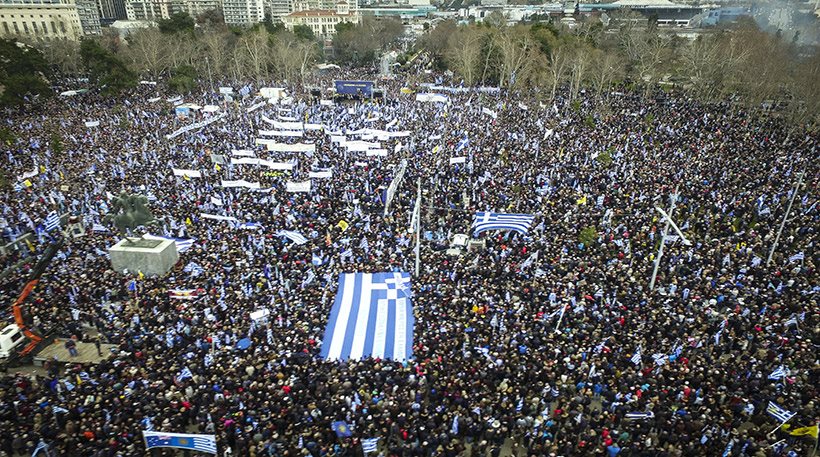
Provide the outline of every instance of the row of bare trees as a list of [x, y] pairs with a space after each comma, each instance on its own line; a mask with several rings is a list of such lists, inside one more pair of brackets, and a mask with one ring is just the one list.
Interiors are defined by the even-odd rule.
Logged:
[[[282, 80], [299, 80], [321, 56], [317, 41], [300, 38], [287, 30], [279, 29], [270, 34], [263, 26], [237, 34], [220, 27], [188, 33], [165, 34], [155, 27], [136, 30], [123, 39], [114, 34], [106, 34], [101, 39], [103, 46], [116, 55], [134, 71], [145, 78], [157, 79], [178, 67], [192, 66], [201, 78], [225, 79], [274, 78]], [[66, 74], [76, 74], [82, 71], [79, 55], [79, 44], [67, 41], [43, 43], [41, 47], [47, 60]]]
[[801, 49], [761, 30], [750, 20], [743, 20], [730, 29], [713, 31], [690, 40], [653, 26], [632, 13], [627, 12], [615, 17], [607, 30], [599, 22], [589, 21], [572, 30], [537, 24], [474, 24], [457, 26], [454, 22], [444, 22], [426, 33], [418, 42], [420, 49], [428, 52], [441, 67], [451, 70], [465, 85], [488, 84], [514, 89], [534, 86], [542, 88], [541, 94], [553, 98], [559, 87], [567, 87], [572, 98], [583, 88], [603, 96], [614, 83], [626, 81], [649, 92], [661, 84], [683, 87], [702, 100], [711, 102], [731, 98], [749, 107], [759, 107], [765, 101], [783, 102], [784, 109], [796, 122], [817, 124], [820, 107], [820, 55], [816, 49]]

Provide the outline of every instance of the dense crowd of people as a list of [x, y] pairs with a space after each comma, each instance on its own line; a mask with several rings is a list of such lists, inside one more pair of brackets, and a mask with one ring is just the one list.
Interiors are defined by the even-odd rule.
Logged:
[[[9, 114], [4, 125], [15, 137], [0, 147], [9, 186], [2, 190], [2, 229], [7, 242], [30, 230], [38, 241], [4, 256], [0, 300], [9, 305], [21, 290], [36, 259], [58, 233], [39, 229], [51, 211], [83, 218], [86, 236], [68, 238], [24, 308], [35, 330], [83, 340], [98, 337], [117, 348], [99, 364], [49, 363], [47, 376], [27, 376], [11, 371], [0, 382], [0, 455], [28, 455], [45, 442], [54, 456], [145, 456], [142, 430], [216, 434], [220, 453], [245, 456], [362, 455], [361, 439], [379, 438], [378, 451], [384, 455], [651, 456], [716, 456], [809, 455], [816, 442], [809, 436], [792, 436], [766, 411], [770, 401], [795, 414], [788, 423], [796, 428], [818, 423], [818, 281], [816, 261], [818, 182], [817, 135], [729, 104], [704, 105], [672, 92], [648, 98], [630, 92], [543, 101], [543, 93], [446, 92], [449, 103], [421, 102], [398, 79], [380, 81], [386, 100], [325, 104], [301, 87], [288, 87], [293, 101], [259, 106], [261, 83], [234, 85], [250, 94], [230, 102], [207, 88], [181, 101], [220, 107], [218, 114], [194, 111], [180, 120], [161, 85], [143, 87], [117, 99], [91, 93], [55, 98], [39, 108]], [[319, 355], [339, 272], [410, 271], [415, 323], [412, 360], [324, 360]], [[194, 241], [173, 270], [160, 278], [111, 268], [106, 249], [121, 239], [105, 216], [122, 190], [145, 195], [158, 224], [139, 232]], [[484, 244], [450, 252], [453, 235], [468, 234], [476, 211], [532, 214], [536, 217], [528, 234], [492, 231], [475, 238]], [[315, 153], [272, 152], [255, 143], [259, 130], [272, 130], [270, 119], [324, 126], [276, 141], [315, 143]], [[411, 133], [381, 141], [385, 157], [346, 150], [333, 137], [380, 142], [351, 133], [366, 128]], [[258, 165], [230, 165], [234, 150], [254, 150], [255, 157], [294, 164], [293, 171], [274, 171]], [[411, 219], [419, 185], [422, 190], [420, 270], [417, 275]], [[287, 181], [304, 181], [315, 170], [332, 170], [331, 178], [312, 178], [310, 193], [286, 192]], [[385, 217], [385, 192], [404, 160], [407, 170]], [[167, 140], [173, 130], [221, 113], [224, 119]], [[260, 182], [260, 189], [221, 187], [222, 179]], [[648, 286], [662, 238], [665, 242], [654, 291]], [[352, 437], [338, 437], [330, 424], [341, 420], [350, 426]], [[770, 263], [767, 257], [792, 199], [791, 209]], [[277, 234], [281, 230], [297, 231], [309, 240], [303, 245]], [[685, 238], [669, 228], [656, 206], [669, 212]], [[168, 291], [195, 290], [196, 300], [175, 300]], [[174, 176], [173, 168], [200, 170], [202, 177]], [[202, 213], [235, 218], [246, 226], [202, 217]], [[251, 311], [270, 310], [267, 321], [253, 321]], [[239, 350], [237, 342], [247, 338], [252, 346]]]

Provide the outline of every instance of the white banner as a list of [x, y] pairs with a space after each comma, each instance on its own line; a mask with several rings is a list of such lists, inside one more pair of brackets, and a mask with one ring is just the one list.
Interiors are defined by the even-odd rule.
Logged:
[[320, 105], [323, 106], [334, 106], [334, 102], [331, 100], [320, 100]]
[[201, 172], [197, 170], [183, 169], [179, 169], [173, 168], [172, 171], [175, 176], [187, 176], [190, 178], [201, 178]]
[[331, 142], [334, 143], [345, 143], [346, 141], [346, 137], [343, 135], [331, 135]]
[[266, 105], [266, 103], [267, 102], [263, 101], [250, 106], [246, 111], [248, 113], [250, 113]]
[[276, 162], [265, 160], [259, 159], [259, 165], [264, 166], [273, 170], [293, 170], [293, 163]]
[[344, 143], [344, 146], [348, 148], [349, 151], [366, 151], [370, 149], [381, 149], [381, 143], [377, 142], [355, 141], [348, 141]]
[[159, 97], [149, 98], [148, 101], [150, 103], [154, 103], [161, 100], [161, 98]]
[[301, 137], [305, 134], [301, 131], [295, 130], [286, 131], [272, 130], [259, 130], [257, 135], [264, 136], [271, 136], [294, 137]]
[[331, 178], [332, 176], [332, 171], [313, 171], [309, 172], [309, 178]]
[[317, 124], [305, 123], [303, 126], [304, 130], [321, 130], [324, 128], [321, 124]]
[[30, 178], [38, 175], [39, 174], [39, 170], [37, 165], [35, 164], [33, 171], [29, 172], [25, 172], [22, 174], [17, 176], [18, 181], [23, 181]]
[[432, 102], [445, 103], [449, 102], [449, 98], [445, 95], [432, 93], [421, 93], [416, 95], [416, 101], [423, 102]]
[[466, 162], [466, 156], [459, 156], [461, 157], [456, 157], [450, 158], [449, 162], [451, 165], [456, 164], [461, 164]]
[[259, 165], [267, 167], [271, 169], [278, 170], [292, 170], [293, 164], [289, 163], [275, 162], [267, 160], [256, 158], [250, 158], [243, 157], [239, 158], [232, 158], [232, 165]]
[[224, 221], [237, 222], [239, 220], [234, 217], [228, 217], [224, 216], [202, 213], [201, 212], [200, 217], [206, 219], [211, 219], [220, 221]]
[[311, 180], [301, 182], [294, 182], [288, 181], [286, 185], [287, 192], [310, 192], [311, 188]]
[[230, 95], [233, 94], [233, 88], [231, 87], [219, 87], [219, 93], [222, 94], [226, 94]]
[[92, 127], [96, 127], [100, 125], [100, 121], [98, 120], [96, 121], [88, 121], [84, 123], [86, 127], [90, 128]]
[[387, 155], [387, 150], [385, 149], [368, 149], [370, 150], [366, 150], [366, 156], [370, 157], [373, 156], [382, 157], [386, 157]]
[[253, 157], [232, 157], [231, 160], [231, 164], [234, 165], [240, 165], [245, 164], [254, 165], [258, 165], [260, 159]]
[[315, 152], [315, 144], [305, 144], [299, 143], [295, 144], [273, 143], [264, 143], [267, 147], [268, 151], [281, 152], [308, 152], [312, 153]]
[[232, 150], [232, 154], [233, 156], [246, 157], [254, 157], [256, 153], [252, 150], [242, 150], [234, 149]]
[[494, 111], [489, 109], [489, 108], [484, 107], [483, 109], [482, 107], [482, 113], [490, 116], [494, 119], [498, 118], [497, 117], [497, 112]]
[[232, 180], [234, 181], [226, 180], [221, 180], [221, 186], [226, 188], [235, 187], [243, 187], [251, 189], [257, 189], [261, 188], [260, 182], [249, 182], [245, 180]]
[[226, 112], [221, 114], [204, 120], [181, 128], [169, 135], [166, 135], [166, 139], [172, 139], [186, 132], [204, 127], [212, 123], [222, 119], [227, 116]]
[[223, 201], [219, 198], [211, 196], [210, 199], [211, 203], [218, 206], [223, 206]]

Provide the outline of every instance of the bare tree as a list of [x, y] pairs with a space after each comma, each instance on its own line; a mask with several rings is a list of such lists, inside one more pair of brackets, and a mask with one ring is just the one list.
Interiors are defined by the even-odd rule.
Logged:
[[81, 68], [81, 64], [79, 52], [79, 45], [76, 41], [60, 39], [43, 42], [39, 47], [42, 51], [47, 62], [55, 67], [61, 72], [65, 74], [77, 74]]
[[197, 41], [198, 53], [207, 58], [207, 64], [201, 61], [205, 59], [198, 59], [199, 65], [196, 66], [202, 75], [202, 69], [208, 71], [207, 67], [209, 66], [213, 76], [218, 77], [225, 76], [227, 73], [233, 47], [235, 40], [233, 34], [220, 30], [206, 30]]
[[129, 38], [128, 55], [135, 70], [147, 72], [154, 80], [164, 71], [168, 69], [169, 57], [172, 53], [168, 45], [168, 37], [163, 35], [157, 28], [151, 27], [136, 31]]
[[494, 35], [495, 40], [500, 53], [501, 68], [499, 70], [499, 86], [511, 86], [515, 84], [519, 72], [523, 69], [530, 50], [535, 44], [527, 28], [523, 26], [516, 26], [516, 27], [505, 29], [502, 33], [498, 33]]
[[269, 34], [262, 28], [254, 30], [248, 31], [241, 36], [237, 45], [237, 50], [243, 61], [246, 62], [251, 70], [251, 75], [259, 80], [268, 73], [268, 57], [270, 53], [270, 49]]
[[477, 78], [478, 64], [481, 59], [484, 31], [475, 26], [465, 26], [459, 28], [451, 35], [447, 41], [447, 48], [445, 54], [450, 67], [463, 79], [465, 84], [470, 85], [474, 84]]

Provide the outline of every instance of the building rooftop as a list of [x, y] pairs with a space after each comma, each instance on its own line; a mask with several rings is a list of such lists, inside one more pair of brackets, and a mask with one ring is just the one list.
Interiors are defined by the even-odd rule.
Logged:
[[288, 16], [293, 17], [309, 17], [332, 16], [342, 16], [346, 17], [348, 16], [352, 16], [352, 14], [340, 14], [333, 10], [306, 10], [302, 11], [298, 11], [288, 14]]

